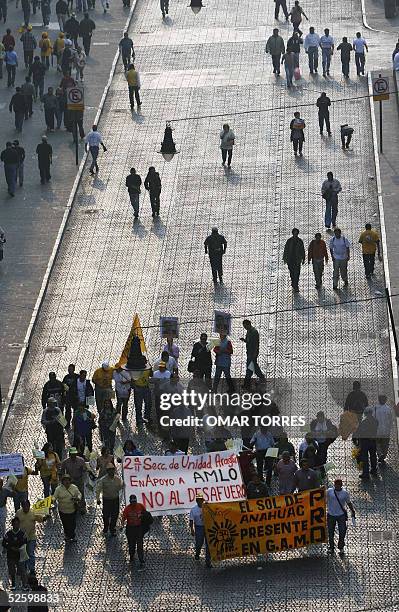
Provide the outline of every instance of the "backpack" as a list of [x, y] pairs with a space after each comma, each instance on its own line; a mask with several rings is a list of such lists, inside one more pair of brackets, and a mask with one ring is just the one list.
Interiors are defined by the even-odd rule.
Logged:
[[149, 532], [150, 528], [154, 521], [153, 517], [149, 511], [146, 510], [142, 513], [141, 518], [141, 524], [143, 528], [143, 534], [145, 534]]

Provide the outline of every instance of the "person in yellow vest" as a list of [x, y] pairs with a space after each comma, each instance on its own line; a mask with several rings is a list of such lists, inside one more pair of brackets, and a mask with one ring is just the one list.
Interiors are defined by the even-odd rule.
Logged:
[[28, 557], [26, 564], [28, 570], [31, 575], [35, 575], [35, 559], [36, 537], [36, 521], [41, 523], [49, 517], [36, 514], [31, 509], [30, 502], [27, 500], [22, 502], [22, 507], [16, 513], [16, 517], [19, 518], [21, 530], [25, 533], [27, 540], [27, 544], [26, 546]]
[[41, 51], [41, 59], [42, 63], [46, 66], [46, 69], [49, 69], [50, 65], [50, 57], [52, 53], [52, 43], [49, 37], [47, 32], [43, 32], [41, 38], [39, 42], [39, 47]]
[[128, 84], [129, 98], [130, 106], [133, 111], [134, 107], [134, 97], [136, 100], [138, 108], [141, 106], [141, 102], [140, 98], [139, 91], [141, 87], [140, 78], [139, 72], [135, 68], [133, 64], [130, 64], [126, 73], [126, 79]]
[[97, 409], [99, 413], [103, 410], [104, 401], [111, 398], [113, 393], [112, 384], [114, 368], [110, 366], [108, 361], [103, 361], [101, 368], [96, 369], [92, 377], [92, 381], [95, 385], [95, 397]]
[[65, 46], [65, 35], [63, 32], [59, 32], [58, 36], [55, 41], [54, 43], [53, 50], [53, 54], [56, 56], [57, 60], [57, 70], [61, 72], [61, 60], [62, 56]]

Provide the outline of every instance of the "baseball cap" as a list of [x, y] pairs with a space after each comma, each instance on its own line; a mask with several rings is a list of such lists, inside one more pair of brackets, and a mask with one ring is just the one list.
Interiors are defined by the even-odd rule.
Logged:
[[77, 454], [77, 452], [78, 452], [76, 447], [70, 447], [68, 453], [69, 451], [70, 456], [72, 454]]
[[166, 367], [166, 363], [164, 361], [160, 361], [159, 366], [160, 367]]

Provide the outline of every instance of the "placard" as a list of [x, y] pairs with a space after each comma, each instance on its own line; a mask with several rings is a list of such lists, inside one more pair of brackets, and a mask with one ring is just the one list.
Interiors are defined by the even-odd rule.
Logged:
[[24, 474], [24, 459], [22, 454], [17, 453], [13, 454], [0, 454], [0, 477], [4, 478], [12, 474], [13, 475], [19, 476]]
[[214, 313], [214, 326], [213, 331], [218, 333], [222, 332], [230, 336], [231, 331], [231, 314], [226, 312], [215, 310]]
[[160, 323], [161, 337], [164, 338], [170, 337], [175, 338], [179, 338], [179, 319], [176, 317], [160, 317]]

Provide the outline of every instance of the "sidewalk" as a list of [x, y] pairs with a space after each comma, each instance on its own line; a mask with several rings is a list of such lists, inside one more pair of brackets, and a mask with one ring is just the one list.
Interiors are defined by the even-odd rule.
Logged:
[[[41, 185], [37, 166], [36, 147], [45, 131], [44, 114], [39, 103], [34, 104], [33, 118], [24, 123], [22, 134], [16, 134], [14, 127], [14, 115], [8, 112], [9, 101], [15, 91], [6, 87], [6, 76], [0, 82], [0, 110], [3, 119], [0, 123], [0, 146], [2, 151], [7, 140], [18, 139], [26, 149], [25, 180], [23, 188], [18, 188], [15, 199], [8, 197], [2, 162], [0, 169], [0, 224], [6, 232], [5, 258], [0, 265], [0, 378], [2, 394], [5, 399], [15, 367], [48, 262], [68, 200], [76, 174], [75, 153], [71, 135], [63, 129], [47, 136], [54, 152], [51, 183], [45, 186]], [[84, 130], [88, 131], [95, 117], [125, 23], [129, 15], [129, 9], [124, 9], [121, 2], [111, 3], [110, 13], [103, 15], [101, 3], [97, 0], [97, 9], [89, 13], [96, 25], [90, 54], [85, 70], [85, 105]], [[17, 42], [16, 49], [20, 64], [17, 70], [16, 85], [23, 84], [26, 73], [23, 64], [23, 53], [17, 30], [22, 20], [22, 9], [15, 10], [15, 3], [9, 2], [7, 23], [0, 28], [0, 39], [9, 26]], [[48, 86], [58, 86], [62, 76], [51, 67], [45, 78], [45, 92]], [[42, 32], [40, 10], [31, 20], [34, 34], [38, 42]], [[54, 12], [55, 2], [48, 32], [53, 42], [59, 30]], [[79, 158], [84, 154], [84, 143], [79, 143]], [[83, 14], [78, 12], [77, 17], [79, 21], [83, 18]]]

